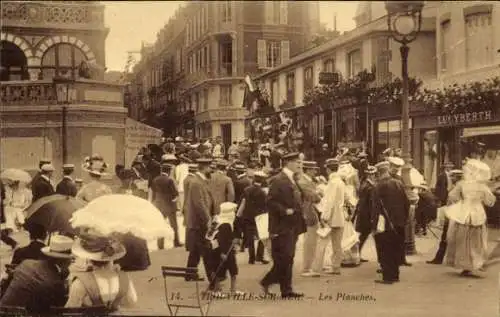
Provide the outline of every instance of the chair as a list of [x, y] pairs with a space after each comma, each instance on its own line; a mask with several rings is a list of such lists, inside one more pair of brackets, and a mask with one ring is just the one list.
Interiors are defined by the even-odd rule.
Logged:
[[75, 317], [80, 316], [82, 317], [87, 316], [92, 316], [99, 317], [108, 315], [110, 311], [107, 307], [103, 305], [98, 306], [82, 307], [51, 307], [50, 312], [50, 316], [62, 316], [60, 317], [69, 316]]
[[[181, 308], [192, 309], [199, 309], [202, 316], [208, 316], [209, 305], [211, 301], [211, 295], [207, 298], [202, 298], [202, 294], [200, 294], [200, 288], [198, 280], [198, 268], [190, 267], [184, 267], [162, 266], [161, 268], [164, 281], [164, 287], [166, 303], [171, 316], [177, 316], [177, 314]], [[196, 293], [194, 294], [194, 298], [182, 299], [180, 294], [176, 293], [169, 293], [167, 285], [167, 277], [174, 277], [194, 280]]]

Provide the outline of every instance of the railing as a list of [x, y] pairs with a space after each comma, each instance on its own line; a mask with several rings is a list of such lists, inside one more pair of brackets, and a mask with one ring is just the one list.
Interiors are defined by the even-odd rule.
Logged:
[[25, 27], [64, 28], [91, 29], [100, 28], [104, 28], [104, 5], [100, 4], [96, 1], [79, 2], [75, 1], [6, 1], [2, 1], [2, 24], [5, 28], [14, 26]]
[[[56, 104], [57, 100], [52, 80], [41, 80], [39, 81], [8, 81], [0, 82], [0, 98], [3, 109], [12, 105], [39, 105]], [[81, 79], [77, 79], [70, 89], [70, 103], [104, 105], [111, 106], [123, 107], [123, 86], [119, 84]]]

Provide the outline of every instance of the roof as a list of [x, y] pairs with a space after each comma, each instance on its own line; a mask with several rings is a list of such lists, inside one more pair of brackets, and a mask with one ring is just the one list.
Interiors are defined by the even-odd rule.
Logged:
[[[361, 26], [348, 32], [346, 32], [324, 44], [309, 50], [290, 59], [285, 63], [257, 76], [256, 79], [262, 78], [274, 73], [278, 73], [283, 70], [291, 66], [299, 63], [315, 56], [320, 55], [345, 44], [357, 39], [362, 36], [370, 33], [376, 31], [386, 30], [386, 17], [382, 17], [370, 23]], [[383, 27], [383, 30], [378, 28]]]

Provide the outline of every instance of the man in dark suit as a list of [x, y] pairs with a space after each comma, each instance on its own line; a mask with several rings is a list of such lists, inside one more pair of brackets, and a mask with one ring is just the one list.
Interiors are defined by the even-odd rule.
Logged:
[[265, 293], [267, 294], [270, 286], [279, 282], [282, 298], [300, 298], [304, 295], [296, 292], [292, 289], [292, 283], [293, 263], [298, 235], [306, 231], [306, 226], [302, 210], [302, 199], [300, 190], [295, 180], [300, 169], [299, 153], [290, 153], [283, 156], [283, 169], [271, 182], [267, 199], [267, 207], [269, 214], [269, 233], [271, 238], [273, 266], [260, 283]]
[[399, 281], [399, 266], [403, 265], [405, 253], [404, 247], [405, 233], [405, 226], [408, 220], [410, 203], [406, 194], [404, 186], [402, 183], [390, 175], [389, 171], [390, 167], [388, 162], [381, 162], [376, 165], [379, 177], [374, 189], [373, 196], [372, 229], [376, 233], [379, 216], [382, 216], [385, 220], [385, 230], [375, 234], [375, 240], [378, 250], [379, 260], [382, 270], [382, 280], [376, 280], [376, 283], [389, 284]]
[[152, 155], [153, 154], [147, 153], [149, 154], [144, 155], [142, 159], [144, 163], [145, 168], [147, 172], [148, 180], [148, 188], [149, 190], [148, 197], [151, 202], [152, 194], [151, 188], [154, 179], [161, 174], [161, 164], [154, 159]]
[[235, 203], [239, 204], [241, 201], [245, 189], [252, 184], [252, 180], [250, 178], [247, 173], [247, 167], [242, 163], [237, 163], [233, 165], [233, 169], [236, 175], [235, 176], [234, 186], [235, 194]]
[[[364, 172], [365, 178], [360, 187], [359, 200], [353, 217], [355, 220], [355, 227], [356, 231], [360, 233], [359, 240], [359, 250], [360, 254], [365, 243], [372, 229], [371, 219], [372, 205], [372, 198], [373, 192], [375, 185], [375, 176], [377, 169], [373, 166], [368, 166]], [[367, 262], [367, 260], [361, 258], [361, 262]]]
[[11, 264], [17, 265], [28, 259], [37, 260], [41, 259], [43, 254], [41, 251], [42, 248], [46, 246], [44, 241], [46, 240], [47, 236], [47, 232], [44, 227], [40, 225], [35, 223], [30, 225], [27, 229], [28, 229], [30, 240], [30, 244], [24, 247], [15, 250], [12, 259]]
[[208, 254], [208, 250], [205, 237], [211, 222], [211, 216], [214, 210], [214, 201], [209, 187], [208, 180], [212, 171], [211, 166], [212, 158], [200, 158], [197, 160], [198, 166], [198, 170], [193, 177], [187, 180], [189, 186], [185, 186], [185, 200], [184, 204], [186, 229], [186, 248], [189, 253], [187, 267], [196, 267], [202, 257], [207, 276], [210, 278], [212, 272], [209, 261]]
[[51, 160], [44, 158], [42, 159], [40, 159], [38, 167], [39, 170], [32, 179], [30, 185], [30, 186], [37, 181], [39, 177], [40, 177], [42, 173], [41, 172], [42, 166], [46, 164], [50, 164], [52, 163]]
[[41, 168], [40, 176], [32, 182], [32, 202], [34, 202], [41, 198], [55, 194], [55, 191], [50, 181], [52, 175], [55, 168], [50, 164], [44, 164]]
[[447, 203], [448, 194], [452, 186], [452, 183], [450, 179], [450, 171], [454, 168], [454, 164], [450, 162], [446, 162], [443, 166], [443, 172], [439, 174], [437, 178], [434, 192], [439, 201], [440, 206], [445, 206]]
[[69, 267], [72, 262], [71, 248], [73, 244], [73, 240], [65, 236], [56, 235], [51, 238], [50, 246], [42, 248], [41, 251], [44, 255], [43, 259], [39, 260], [26, 260], [17, 266], [13, 274], [12, 280], [5, 293], [0, 301], [0, 307], [4, 306], [25, 307], [30, 315], [48, 314], [51, 306], [64, 306], [67, 300], [67, 289], [65, 285], [66, 280], [69, 275]]
[[74, 171], [74, 164], [64, 164], [63, 167], [63, 178], [56, 187], [56, 193], [62, 195], [74, 197], [76, 196], [78, 191], [76, 185], [71, 176]]
[[[168, 220], [174, 232], [174, 246], [177, 247], [181, 246], [179, 239], [177, 217], [176, 213], [177, 209], [176, 199], [178, 198], [178, 191], [174, 180], [169, 176], [174, 166], [170, 160], [162, 159], [162, 173], [153, 180], [152, 187], [152, 199], [153, 203]], [[159, 250], [164, 248], [164, 238], [160, 238], [158, 241]]]
[[213, 172], [209, 181], [210, 188], [214, 199], [215, 210], [215, 214], [220, 214], [220, 204], [224, 202], [234, 202], [235, 198], [235, 191], [234, 187], [233, 182], [226, 174], [226, 169], [229, 164], [227, 161], [220, 159], [215, 161], [215, 165], [216, 169], [214, 173]]

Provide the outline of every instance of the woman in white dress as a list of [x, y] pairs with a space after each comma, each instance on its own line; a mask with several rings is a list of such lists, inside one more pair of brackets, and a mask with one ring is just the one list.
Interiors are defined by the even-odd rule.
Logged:
[[491, 172], [489, 167], [484, 163], [476, 159], [468, 159], [463, 168], [464, 175], [463, 181], [459, 182], [449, 195], [449, 200], [457, 202], [446, 209], [446, 215], [450, 220], [450, 224], [447, 237], [448, 244], [446, 256], [446, 264], [455, 268], [463, 270], [461, 275], [468, 276], [475, 276], [474, 272], [483, 268], [483, 266], [487, 258], [487, 240], [486, 213], [483, 205], [492, 206], [496, 199], [487, 184], [491, 177]]
[[9, 229], [16, 233], [24, 223], [25, 219], [24, 211], [27, 207], [31, 205], [32, 199], [32, 195], [30, 190], [25, 186], [27, 185], [18, 181], [14, 181], [6, 185], [5, 211], [6, 224], [5, 225], [6, 229]]

